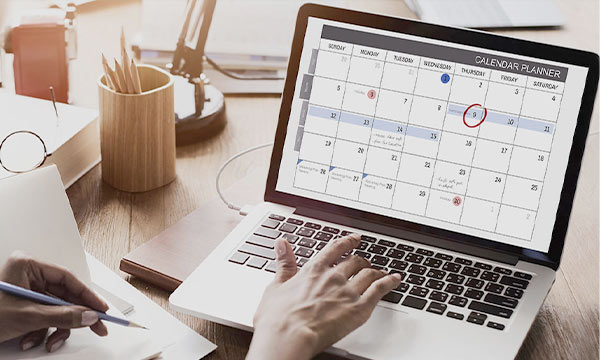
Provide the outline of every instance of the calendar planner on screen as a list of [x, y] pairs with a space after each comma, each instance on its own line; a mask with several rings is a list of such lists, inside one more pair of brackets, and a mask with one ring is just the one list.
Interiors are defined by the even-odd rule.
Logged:
[[277, 186], [279, 191], [531, 249], [547, 251], [549, 244], [580, 104], [586, 72], [583, 68], [462, 45], [311, 18], [306, 32]]

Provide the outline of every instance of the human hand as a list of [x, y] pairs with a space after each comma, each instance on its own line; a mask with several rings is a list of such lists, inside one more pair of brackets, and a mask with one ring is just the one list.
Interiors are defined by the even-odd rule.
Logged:
[[46, 340], [46, 350], [52, 352], [61, 347], [69, 336], [71, 328], [89, 327], [95, 333], [100, 336], [107, 336], [107, 327], [98, 319], [98, 315], [92, 309], [104, 312], [108, 309], [108, 305], [73, 275], [67, 269], [30, 258], [20, 253], [13, 253], [0, 272], [0, 280], [31, 290], [52, 295], [78, 305], [72, 306], [55, 306], [39, 304], [0, 292], [0, 343], [21, 336], [20, 345], [22, 350], [27, 350], [41, 344], [46, 337], [49, 326], [58, 328]]
[[308, 359], [329, 347], [367, 321], [378, 302], [383, 296], [400, 284], [401, 278], [400, 274], [388, 275], [381, 271], [371, 268], [369, 261], [354, 255], [350, 256], [336, 266], [333, 265], [342, 255], [356, 247], [360, 242], [359, 235], [352, 235], [334, 240], [327, 244], [319, 254], [298, 271], [294, 254], [290, 244], [286, 240], [278, 239], [275, 244], [277, 259], [277, 271], [274, 281], [266, 288], [254, 318], [254, 334], [247, 360], [262, 359]]

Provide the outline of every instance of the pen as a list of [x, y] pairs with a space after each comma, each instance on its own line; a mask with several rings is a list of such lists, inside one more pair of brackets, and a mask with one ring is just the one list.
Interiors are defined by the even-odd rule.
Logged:
[[[57, 298], [53, 297], [1, 281], [0, 282], [0, 291], [18, 297], [42, 304], [48, 305], [65, 306], [69, 306], [76, 305]], [[128, 320], [112, 316], [102, 312], [96, 311], [99, 319], [107, 321], [128, 327], [133, 327], [147, 329], [147, 328]]]

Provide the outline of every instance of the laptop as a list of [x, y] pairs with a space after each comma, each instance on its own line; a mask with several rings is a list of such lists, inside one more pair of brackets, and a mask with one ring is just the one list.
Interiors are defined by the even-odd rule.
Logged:
[[387, 359], [430, 359], [442, 356], [451, 359], [514, 359], [555, 279], [560, 262], [598, 82], [598, 55], [469, 30], [315, 5], [305, 5], [299, 11], [263, 203], [256, 206], [169, 298], [175, 310], [251, 332], [253, 314], [275, 270], [274, 240], [282, 236], [293, 246], [299, 268], [310, 262], [330, 241], [350, 233], [360, 233], [362, 241], [352, 254], [369, 259], [373, 267], [389, 272], [402, 272], [402, 284], [382, 299], [367, 322], [327, 351], [352, 358]]

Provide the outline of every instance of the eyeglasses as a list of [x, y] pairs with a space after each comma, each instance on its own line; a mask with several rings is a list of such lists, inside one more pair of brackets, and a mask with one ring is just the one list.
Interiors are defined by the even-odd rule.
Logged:
[[[27, 172], [41, 167], [52, 154], [48, 153], [46, 144], [43, 139], [39, 135], [32, 131], [26, 130], [19, 130], [9, 134], [4, 138], [0, 144], [0, 166], [7, 171], [15, 174]], [[57, 134], [59, 118], [56, 105], [53, 86], [49, 88], [56, 117]]]

